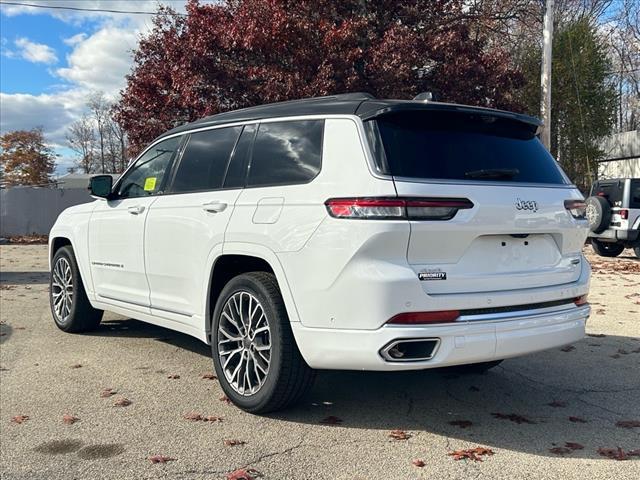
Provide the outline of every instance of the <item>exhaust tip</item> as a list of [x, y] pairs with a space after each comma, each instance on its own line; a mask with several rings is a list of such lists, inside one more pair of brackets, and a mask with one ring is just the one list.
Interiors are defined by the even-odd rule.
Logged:
[[433, 357], [440, 342], [440, 338], [413, 338], [409, 339], [396, 339], [392, 341], [380, 350], [380, 354], [386, 361], [393, 362], [408, 362], [429, 360]]

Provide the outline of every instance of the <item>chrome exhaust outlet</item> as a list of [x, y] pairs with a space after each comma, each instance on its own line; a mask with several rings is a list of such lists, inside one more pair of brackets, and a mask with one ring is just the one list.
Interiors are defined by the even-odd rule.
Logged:
[[435, 354], [440, 342], [440, 338], [412, 338], [408, 339], [396, 339], [392, 341], [380, 350], [380, 354], [386, 361], [393, 362], [410, 362], [430, 360]]

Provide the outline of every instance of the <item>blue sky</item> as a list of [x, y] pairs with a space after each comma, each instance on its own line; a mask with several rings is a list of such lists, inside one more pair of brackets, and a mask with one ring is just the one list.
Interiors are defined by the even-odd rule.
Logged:
[[[152, 15], [133, 15], [103, 12], [82, 12], [0, 4], [0, 132], [42, 126], [47, 141], [59, 155], [57, 173], [62, 174], [73, 164], [73, 152], [67, 147], [65, 137], [68, 126], [85, 112], [87, 99], [92, 92], [100, 91], [113, 101], [125, 84], [125, 76], [131, 68], [131, 52], [136, 48], [139, 37], [150, 29]], [[12, 2], [37, 4], [42, 6], [77, 7], [92, 9], [131, 10], [154, 12], [159, 4], [158, 0], [11, 0]], [[169, 4], [183, 13], [185, 0], [161, 0], [165, 4]]]

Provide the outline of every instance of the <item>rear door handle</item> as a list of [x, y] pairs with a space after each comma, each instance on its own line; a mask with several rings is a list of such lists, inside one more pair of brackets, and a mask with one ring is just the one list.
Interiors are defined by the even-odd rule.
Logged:
[[203, 210], [213, 213], [218, 213], [223, 211], [228, 207], [227, 203], [225, 203], [218, 201], [211, 201], [209, 202], [203, 203], [202, 206]]
[[134, 205], [136, 206], [131, 206], [127, 208], [128, 212], [134, 215], [137, 215], [143, 212], [145, 208], [144, 206], [138, 205]]

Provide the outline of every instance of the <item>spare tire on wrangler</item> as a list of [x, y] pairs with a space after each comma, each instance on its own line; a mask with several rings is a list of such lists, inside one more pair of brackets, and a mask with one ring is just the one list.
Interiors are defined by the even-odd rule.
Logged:
[[611, 208], [609, 202], [604, 197], [598, 196], [592, 196], [587, 198], [586, 203], [586, 216], [589, 223], [590, 230], [596, 233], [600, 233], [607, 229], [609, 226], [611, 218]]

